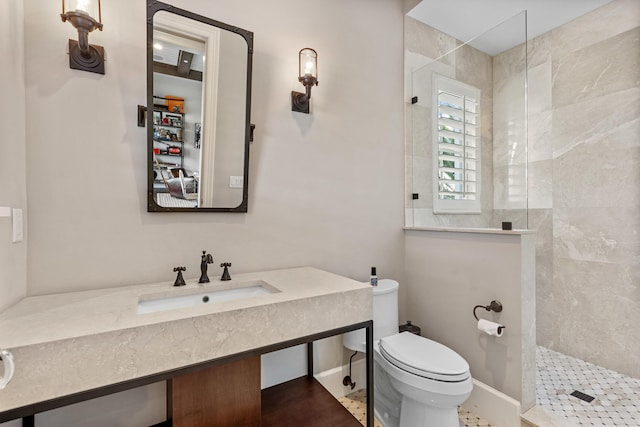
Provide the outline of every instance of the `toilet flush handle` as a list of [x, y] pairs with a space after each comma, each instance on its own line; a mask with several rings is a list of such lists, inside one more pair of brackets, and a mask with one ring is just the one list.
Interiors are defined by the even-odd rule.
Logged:
[[4, 367], [4, 376], [0, 380], [0, 390], [4, 389], [8, 385], [12, 378], [15, 370], [15, 365], [12, 354], [9, 351], [3, 350], [0, 353], [0, 359], [2, 360]]

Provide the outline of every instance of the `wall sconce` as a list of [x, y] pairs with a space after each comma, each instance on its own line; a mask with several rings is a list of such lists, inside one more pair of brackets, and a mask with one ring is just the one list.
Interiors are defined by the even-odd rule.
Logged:
[[[61, 16], [62, 22], [68, 21], [78, 30], [78, 41], [69, 39], [69, 60], [70, 68], [102, 74], [105, 74], [104, 67], [104, 50], [103, 46], [91, 45], [88, 42], [88, 33], [96, 29], [102, 31], [103, 27], [101, 20], [101, 13], [100, 0], [62, 0], [62, 11]], [[98, 17], [97, 22], [94, 16]]]
[[300, 49], [299, 56], [299, 75], [298, 79], [305, 87], [306, 91], [303, 93], [292, 91], [291, 95], [292, 105], [292, 111], [309, 114], [309, 100], [311, 96], [311, 86], [318, 86], [317, 71], [317, 53], [314, 49], [308, 48]]

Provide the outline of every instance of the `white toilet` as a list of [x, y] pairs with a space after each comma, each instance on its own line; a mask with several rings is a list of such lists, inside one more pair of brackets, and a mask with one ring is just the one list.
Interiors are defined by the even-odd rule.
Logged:
[[[374, 354], [374, 406], [376, 418], [386, 427], [459, 427], [457, 406], [463, 403], [470, 395], [473, 385], [468, 363], [457, 353], [445, 346], [429, 339], [406, 332], [398, 333], [398, 282], [394, 280], [384, 279], [378, 281], [378, 286], [373, 288]], [[354, 351], [365, 351], [365, 330], [358, 330], [343, 335], [343, 345]]]

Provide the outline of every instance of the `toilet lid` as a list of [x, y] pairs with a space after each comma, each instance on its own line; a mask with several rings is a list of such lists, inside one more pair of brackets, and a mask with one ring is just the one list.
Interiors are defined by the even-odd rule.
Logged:
[[468, 364], [465, 359], [449, 348], [441, 344], [423, 337], [418, 336], [408, 332], [404, 332], [380, 339], [379, 347], [381, 354], [391, 363], [399, 368], [420, 376], [446, 382], [456, 382], [465, 380], [470, 376]]

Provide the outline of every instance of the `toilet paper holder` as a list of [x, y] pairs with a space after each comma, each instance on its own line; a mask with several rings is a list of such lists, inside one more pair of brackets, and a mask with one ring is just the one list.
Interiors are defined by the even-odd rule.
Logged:
[[488, 306], [480, 305], [476, 305], [473, 310], [473, 314], [475, 318], [478, 323], [478, 329], [490, 335], [495, 335], [499, 337], [502, 335], [504, 329], [507, 329], [504, 325], [496, 323], [486, 320], [482, 320], [477, 317], [476, 310], [479, 308], [483, 308], [487, 311], [501, 312], [503, 308], [502, 304], [496, 300], [492, 300]]
[[483, 308], [487, 311], [502, 312], [503, 308], [502, 304], [498, 301], [496, 300], [492, 300], [488, 306], [480, 305], [476, 305], [473, 310], [473, 314], [476, 320], [479, 320], [478, 315], [477, 317], [476, 310], [479, 308]]

